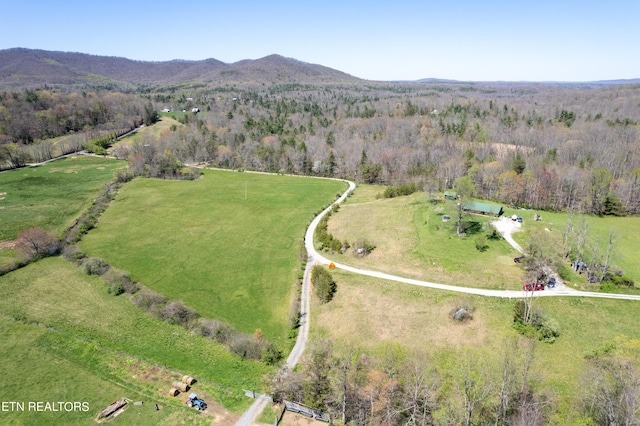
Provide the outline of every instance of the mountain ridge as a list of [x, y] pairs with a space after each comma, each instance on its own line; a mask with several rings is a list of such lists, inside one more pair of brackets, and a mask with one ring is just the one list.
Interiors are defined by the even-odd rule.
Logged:
[[187, 82], [200, 83], [249, 82], [264, 83], [268, 82], [297, 83], [357, 82], [361, 79], [331, 68], [316, 64], [311, 64], [274, 54], [253, 60], [247, 59], [232, 63], [225, 63], [214, 58], [200, 60], [140, 61], [122, 57], [104, 56], [73, 52], [51, 51], [36, 49], [13, 48], [0, 51], [0, 88], [32, 88], [42, 86], [73, 85], [80, 86], [84, 85], [93, 86], [98, 84], [131, 89], [142, 86], [165, 86]]
[[[147, 87], [163, 87], [188, 84], [200, 85], [237, 83], [258, 84], [351, 84], [369, 81], [322, 65], [309, 63], [275, 54], [256, 59], [245, 59], [229, 64], [214, 58], [198, 60], [174, 59], [166, 61], [144, 61], [115, 56], [104, 56], [75, 52], [53, 51], [17, 47], [0, 50], [0, 90], [27, 89], [62, 86], [66, 87], [123, 90], [135, 90]], [[497, 84], [565, 84], [597, 86], [640, 83], [640, 78], [591, 81], [586, 82], [552, 81], [539, 82], [535, 81], [467, 81], [439, 78], [424, 78], [416, 80], [394, 80], [387, 83], [448, 84], [472, 83]]]

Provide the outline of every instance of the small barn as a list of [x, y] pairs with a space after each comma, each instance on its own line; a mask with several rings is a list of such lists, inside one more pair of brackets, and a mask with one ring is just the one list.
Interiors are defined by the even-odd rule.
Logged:
[[453, 191], [445, 191], [444, 194], [444, 198], [448, 200], [456, 200], [457, 198], [457, 192]]
[[462, 208], [465, 211], [470, 213], [486, 215], [493, 215], [497, 217], [501, 216], [504, 212], [502, 206], [479, 202], [474, 201], [471, 201], [463, 203]]

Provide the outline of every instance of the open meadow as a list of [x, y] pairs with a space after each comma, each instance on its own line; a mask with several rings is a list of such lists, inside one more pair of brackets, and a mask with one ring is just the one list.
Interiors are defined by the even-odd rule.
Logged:
[[296, 282], [300, 269], [300, 249], [304, 231], [315, 213], [332, 201], [346, 186], [343, 182], [297, 177], [205, 170], [203, 177], [194, 181], [169, 181], [139, 178], [125, 185], [98, 224], [83, 240], [79, 246], [90, 256], [103, 258], [114, 267], [129, 271], [133, 279], [173, 300], [180, 300], [203, 316], [224, 321], [240, 331], [252, 334], [258, 332], [284, 349], [290, 347], [288, 320], [293, 300], [297, 295]]
[[74, 221], [104, 189], [105, 185], [112, 181], [116, 170], [125, 166], [126, 162], [97, 157], [78, 155], [45, 164], [41, 166], [8, 171], [0, 174], [0, 242], [15, 239], [21, 229], [38, 226], [59, 235], [71, 225]]

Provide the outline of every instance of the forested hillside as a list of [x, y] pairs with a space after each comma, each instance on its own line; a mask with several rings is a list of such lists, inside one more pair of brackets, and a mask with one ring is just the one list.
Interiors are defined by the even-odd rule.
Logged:
[[184, 94], [158, 93], [151, 98], [157, 108], [185, 109], [195, 106], [206, 113], [187, 114], [181, 119], [186, 125], [161, 136], [159, 142], [175, 153], [181, 162], [268, 171], [346, 177], [364, 182], [394, 184], [416, 182], [430, 193], [451, 188], [458, 177], [470, 175], [477, 196], [515, 205], [557, 210], [566, 209], [595, 214], [640, 213], [640, 85], [607, 86], [532, 84], [452, 84], [368, 83], [354, 86], [273, 85], [268, 87], [240, 89], [228, 86]]

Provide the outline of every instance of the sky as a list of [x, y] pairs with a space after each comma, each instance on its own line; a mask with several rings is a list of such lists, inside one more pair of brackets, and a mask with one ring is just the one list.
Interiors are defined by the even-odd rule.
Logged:
[[640, 0], [593, 1], [589, 0], [472, 0], [318, 1], [292, 1], [194, 0], [187, 2], [156, 0], [81, 0], [0, 0], [0, 49], [19, 47], [123, 57], [145, 61], [216, 59], [228, 63], [275, 54], [336, 69], [368, 80], [410, 80], [436, 78], [471, 81], [589, 81], [640, 78]]

